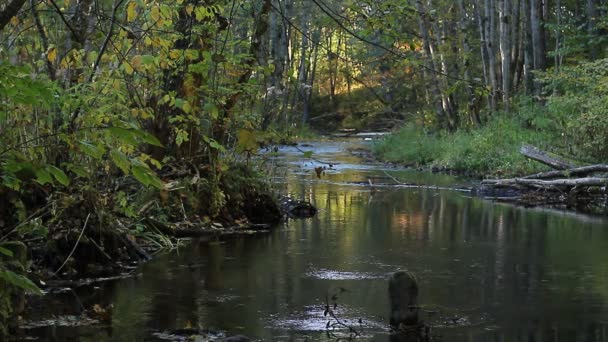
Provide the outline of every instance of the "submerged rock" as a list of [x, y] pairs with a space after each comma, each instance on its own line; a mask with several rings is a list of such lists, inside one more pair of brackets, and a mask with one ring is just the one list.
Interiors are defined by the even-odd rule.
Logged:
[[317, 210], [311, 203], [305, 201], [297, 200], [286, 196], [280, 197], [280, 207], [283, 214], [288, 217], [293, 218], [307, 218], [312, 217], [316, 214]]
[[390, 315], [390, 325], [398, 329], [401, 326], [414, 326], [420, 324], [419, 319], [417, 302], [418, 290], [418, 283], [414, 275], [407, 271], [397, 271], [390, 276], [389, 283]]

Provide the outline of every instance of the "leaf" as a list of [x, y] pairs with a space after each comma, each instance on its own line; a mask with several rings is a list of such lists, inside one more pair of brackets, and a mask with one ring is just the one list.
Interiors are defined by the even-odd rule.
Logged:
[[113, 150], [110, 152], [110, 156], [115, 165], [122, 170], [124, 174], [128, 175], [130, 170], [131, 164], [129, 160], [125, 154], [117, 150]]
[[130, 22], [134, 20], [137, 16], [136, 9], [136, 3], [133, 1], [131, 1], [127, 6], [127, 21]]
[[70, 163], [67, 167], [69, 171], [70, 171], [74, 173], [78, 176], [80, 177], [87, 178], [89, 177], [88, 171], [84, 168], [83, 167], [71, 164]]
[[137, 146], [138, 144], [137, 140], [136, 139], [136, 135], [133, 130], [125, 128], [117, 127], [111, 127], [107, 129], [113, 136], [117, 138], [122, 142], [132, 146]]
[[131, 62], [130, 64], [133, 69], [140, 70], [142, 65], [142, 56], [140, 55], [136, 55], [131, 58]]
[[223, 152], [225, 150], [224, 146], [223, 146], [215, 140], [211, 138], [203, 136], [203, 140], [212, 148]]
[[148, 132], [142, 130], [136, 129], [138, 130], [134, 130], [134, 133], [146, 143], [152, 145], [160, 147], [163, 147], [162, 143], [152, 134]]
[[0, 278], [8, 283], [20, 288], [34, 293], [39, 295], [43, 293], [32, 281], [25, 277], [21, 275], [15, 273], [9, 270], [3, 269], [0, 268]]
[[47, 60], [52, 63], [56, 60], [57, 56], [57, 50], [55, 46], [50, 46], [48, 50], [47, 51]]
[[36, 175], [36, 182], [37, 182], [42, 185], [53, 182], [53, 179], [50, 173], [46, 170], [41, 168], [35, 171]]
[[150, 16], [153, 21], [155, 21], [155, 22], [160, 20], [160, 10], [158, 6], [153, 6], [150, 12]]
[[153, 64], [155, 60], [155, 57], [151, 55], [142, 55], [141, 58], [141, 62], [145, 65]]
[[161, 190], [164, 186], [163, 182], [158, 177], [148, 166], [141, 162], [137, 160], [133, 162], [131, 170], [135, 178], [141, 183], [146, 186], [152, 186], [157, 188]]
[[61, 184], [65, 186], [69, 185], [70, 181], [69, 177], [60, 169], [52, 165], [48, 165], [46, 168], [49, 173]]
[[105, 150], [102, 146], [94, 145], [88, 142], [84, 141], [79, 141], [79, 146], [81, 151], [85, 154], [94, 158], [95, 159], [99, 160], [104, 155], [105, 151]]
[[0, 246], [0, 254], [10, 257], [14, 257], [12, 256], [14, 255], [12, 251], [3, 247]]
[[313, 151], [307, 151], [303, 152], [304, 159], [305, 158], [312, 158], [312, 157], [314, 153]]
[[244, 129], [240, 129], [237, 133], [237, 151], [242, 153], [243, 152], [253, 152], [259, 148], [257, 143], [256, 136], [251, 130]]

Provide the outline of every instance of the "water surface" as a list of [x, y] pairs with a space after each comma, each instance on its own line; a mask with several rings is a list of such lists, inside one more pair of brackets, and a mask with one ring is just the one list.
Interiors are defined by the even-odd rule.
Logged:
[[[111, 325], [77, 327], [49, 327], [37, 330], [44, 340], [119, 341], [160, 340], [152, 333], [193, 326], [221, 330], [231, 334], [244, 334], [260, 341], [330, 341], [325, 334], [327, 319], [322, 315], [325, 297], [345, 288], [338, 298], [337, 316], [363, 333], [362, 341], [390, 341], [387, 329], [387, 274], [403, 268], [416, 274], [420, 283], [420, 303], [432, 314], [428, 319], [445, 341], [515, 342], [562, 341], [608, 341], [608, 221], [600, 218], [557, 211], [520, 208], [473, 198], [462, 192], [443, 189], [466, 185], [466, 181], [447, 176], [395, 169], [368, 163], [344, 150], [357, 144], [352, 142], [325, 142], [306, 147], [281, 149], [275, 163], [286, 167], [286, 172], [278, 170], [274, 178], [276, 186], [296, 197], [310, 201], [319, 209], [317, 216], [306, 220], [290, 220], [267, 236], [210, 243], [195, 242], [173, 253], [168, 253], [141, 267], [139, 277], [77, 290], [85, 306], [97, 303], [114, 305]], [[336, 163], [318, 179], [313, 169], [324, 165], [318, 161]], [[395, 181], [386, 172], [403, 183], [432, 186], [427, 188], [387, 186]], [[313, 150], [316, 161], [304, 158], [300, 150]]]

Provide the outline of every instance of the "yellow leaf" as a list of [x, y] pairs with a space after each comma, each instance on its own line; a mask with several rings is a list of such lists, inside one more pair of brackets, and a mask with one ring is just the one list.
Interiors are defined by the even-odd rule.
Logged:
[[131, 60], [131, 66], [138, 71], [141, 70], [142, 60], [142, 56], [140, 55], [135, 55]]
[[155, 6], [151, 9], [150, 15], [153, 21], [159, 21], [160, 19], [160, 12], [159, 7]]
[[134, 1], [130, 1], [127, 7], [127, 21], [130, 22], [134, 20], [137, 16], [136, 9], [136, 4]]
[[175, 49], [174, 49], [169, 52], [169, 57], [173, 60], [178, 59], [180, 55], [180, 51]]
[[189, 15], [191, 15], [194, 9], [194, 6], [190, 4], [186, 6], [186, 13]]
[[57, 56], [57, 50], [53, 45], [51, 48], [50, 46], [48, 50], [47, 51], [47, 57], [48, 61], [52, 63], [56, 60]]
[[126, 73], [130, 75], [133, 74], [134, 70], [130, 64], [125, 62], [123, 63], [123, 67]]
[[10, 19], [10, 23], [14, 26], [17, 26], [20, 22], [19, 18], [16, 16], [15, 16]]

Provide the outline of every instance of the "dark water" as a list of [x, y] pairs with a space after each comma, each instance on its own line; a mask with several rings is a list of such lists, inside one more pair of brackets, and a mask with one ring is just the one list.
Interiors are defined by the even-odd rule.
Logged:
[[[420, 282], [422, 303], [426, 311], [438, 311], [427, 321], [439, 327], [434, 330], [445, 341], [501, 342], [506, 341], [608, 341], [608, 220], [554, 211], [532, 210], [503, 205], [468, 197], [466, 193], [441, 189], [377, 186], [373, 189], [365, 185], [370, 178], [374, 184], [392, 183], [380, 166], [360, 166], [360, 159], [340, 152], [348, 143], [322, 143], [313, 157], [341, 163], [318, 180], [311, 169], [319, 164], [301, 159], [301, 154], [293, 149], [284, 150], [279, 162], [288, 164], [288, 173], [277, 172], [276, 184], [296, 197], [312, 201], [320, 210], [313, 219], [286, 222], [270, 235], [209, 244], [196, 242], [173, 253], [168, 253], [141, 267], [141, 276], [77, 291], [86, 306], [95, 303], [114, 305], [111, 325], [73, 328], [49, 327], [38, 330], [44, 340], [119, 341], [155, 340], [151, 333], [190, 326], [223, 330], [231, 334], [244, 334], [261, 341], [333, 341], [325, 336], [326, 320], [322, 315], [325, 296], [334, 293], [341, 287], [347, 290], [338, 297], [337, 315], [363, 333], [362, 341], [389, 341], [387, 330], [387, 274], [401, 268], [415, 272]], [[390, 174], [407, 183], [447, 186], [463, 183], [449, 176], [390, 170]]]

